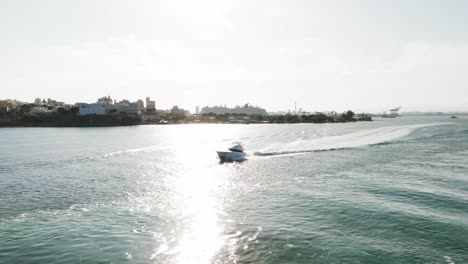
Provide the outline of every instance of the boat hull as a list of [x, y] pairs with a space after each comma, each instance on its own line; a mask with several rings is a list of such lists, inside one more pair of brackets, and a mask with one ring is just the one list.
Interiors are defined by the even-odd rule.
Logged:
[[242, 152], [227, 152], [217, 151], [217, 153], [221, 161], [244, 161], [246, 156], [246, 154]]

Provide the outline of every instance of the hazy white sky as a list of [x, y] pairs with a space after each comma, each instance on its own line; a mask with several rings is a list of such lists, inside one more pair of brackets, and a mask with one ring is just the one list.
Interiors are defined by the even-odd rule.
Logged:
[[40, 0], [0, 0], [0, 99], [13, 98], [30, 101], [37, 97], [45, 98], [50, 97], [72, 103], [77, 101], [92, 102], [98, 97], [108, 95], [118, 99], [127, 98], [133, 100], [150, 96], [157, 101], [158, 108], [168, 108], [175, 104], [193, 111], [195, 106], [222, 104], [234, 105], [248, 103], [264, 107], [271, 111], [293, 109], [295, 99], [300, 107], [309, 110], [335, 110], [382, 111], [394, 106], [404, 106], [404, 110], [468, 110], [468, 0], [400, 0], [384, 1], [372, 0], [313, 1], [237, 0], [233, 1], [207, 0], [126, 1], [122, 0]]

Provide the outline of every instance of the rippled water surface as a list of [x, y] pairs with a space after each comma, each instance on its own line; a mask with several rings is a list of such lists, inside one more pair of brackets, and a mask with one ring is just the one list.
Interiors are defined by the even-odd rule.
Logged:
[[[449, 263], [468, 263], [468, 120], [463, 118], [454, 120], [445, 117], [419, 118], [403, 117], [372, 122], [337, 124], [254, 125], [202, 125], [146, 126], [107, 128], [0, 128], [0, 263]], [[249, 155], [246, 162], [219, 164], [215, 151], [225, 148], [237, 139], [243, 141]]]

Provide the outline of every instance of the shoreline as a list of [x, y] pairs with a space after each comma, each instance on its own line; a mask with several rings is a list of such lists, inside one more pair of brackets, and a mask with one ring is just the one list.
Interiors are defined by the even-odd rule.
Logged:
[[271, 115], [267, 116], [261, 115], [231, 114], [225, 114], [219, 115], [211, 113], [210, 114], [194, 115], [182, 114], [177, 112], [173, 113], [132, 115], [124, 114], [98, 115], [77, 115], [77, 109], [59, 111], [48, 114], [31, 114], [30, 112], [20, 111], [13, 112], [0, 116], [0, 127], [106, 127], [125, 126], [148, 125], [190, 124], [284, 124], [307, 123], [321, 124], [324, 123], [342, 123], [355, 122], [372, 121], [372, 116], [365, 114], [356, 114], [350, 110], [341, 114], [335, 113], [331, 115], [327, 115], [322, 113], [317, 113], [310, 115]]
[[287, 124], [293, 125], [296, 124], [336, 124], [349, 123], [368, 122], [372, 122], [376, 120], [367, 120], [365, 121], [357, 121], [335, 122], [324, 122], [318, 123], [308, 122], [304, 122], [286, 123], [288, 122], [280, 123], [260, 123], [262, 122], [254, 123], [220, 123], [200, 122], [196, 122], [176, 123], [178, 122], [170, 123], [142, 123], [138, 124], [118, 125], [105, 125], [107, 124], [99, 125], [54, 125], [32, 124], [22, 124], [12, 125], [0, 124], [0, 128], [43, 128], [96, 128], [103, 127], [101, 128], [110, 127], [124, 127], [143, 126], [154, 125], [158, 126], [177, 125], [264, 125]]

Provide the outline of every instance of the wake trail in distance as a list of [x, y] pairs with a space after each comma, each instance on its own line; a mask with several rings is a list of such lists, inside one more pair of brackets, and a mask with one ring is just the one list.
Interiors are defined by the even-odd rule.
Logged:
[[438, 123], [436, 124], [408, 125], [402, 126], [380, 127], [382, 128], [369, 129], [338, 136], [332, 136], [306, 140], [298, 140], [290, 143], [276, 144], [253, 153], [254, 156], [268, 156], [296, 154], [316, 152], [355, 148], [383, 144], [408, 136], [416, 130], [421, 128], [433, 126], [445, 125], [451, 123]]

